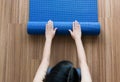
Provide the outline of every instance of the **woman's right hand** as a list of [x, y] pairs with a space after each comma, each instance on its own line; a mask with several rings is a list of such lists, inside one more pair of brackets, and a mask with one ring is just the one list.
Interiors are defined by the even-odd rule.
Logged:
[[81, 27], [78, 21], [74, 21], [76, 22], [73, 22], [73, 30], [69, 30], [69, 31], [71, 35], [74, 40], [81, 39], [81, 35], [82, 35], [81, 31]]

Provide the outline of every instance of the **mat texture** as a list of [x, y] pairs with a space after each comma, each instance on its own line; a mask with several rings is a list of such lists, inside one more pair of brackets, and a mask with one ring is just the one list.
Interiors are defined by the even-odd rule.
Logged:
[[100, 32], [100, 23], [98, 21], [98, 13], [97, 0], [30, 0], [29, 18], [27, 29], [28, 33], [31, 34], [44, 34], [45, 32], [45, 26], [46, 22], [50, 19], [54, 22], [54, 27], [58, 27], [57, 34], [61, 34], [66, 35], [64, 34], [69, 34], [68, 30], [71, 29], [72, 29], [72, 23], [74, 20], [78, 20], [79, 21], [81, 25], [82, 33], [85, 35], [98, 35]]

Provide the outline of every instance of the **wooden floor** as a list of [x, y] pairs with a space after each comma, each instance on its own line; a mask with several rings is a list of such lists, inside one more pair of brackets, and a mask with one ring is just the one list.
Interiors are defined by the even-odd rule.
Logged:
[[[45, 39], [44, 36], [29, 36], [26, 31], [26, 25], [28, 18], [28, 11], [29, 1], [27, 0], [0, 0], [0, 82], [32, 82], [33, 78], [41, 60], [44, 43]], [[96, 37], [90, 36], [83, 36], [82, 40], [83, 40], [84, 45], [87, 56], [87, 58], [90, 69], [92, 76], [93, 82], [120, 82], [120, 0], [99, 0], [99, 22], [100, 20], [102, 26], [100, 35]], [[60, 61], [64, 59], [71, 60], [77, 67], [77, 57], [76, 48], [74, 42], [70, 36], [56, 36], [53, 42], [52, 48], [51, 59], [51, 66]]]

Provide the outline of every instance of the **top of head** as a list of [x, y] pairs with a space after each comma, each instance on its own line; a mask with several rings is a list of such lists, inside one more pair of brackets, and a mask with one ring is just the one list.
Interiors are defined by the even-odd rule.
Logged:
[[81, 79], [80, 73], [80, 69], [76, 69], [74, 68], [72, 63], [69, 61], [62, 61], [60, 62], [53, 67], [54, 68], [48, 68], [47, 74], [45, 80], [43, 81], [48, 82], [79, 82]]

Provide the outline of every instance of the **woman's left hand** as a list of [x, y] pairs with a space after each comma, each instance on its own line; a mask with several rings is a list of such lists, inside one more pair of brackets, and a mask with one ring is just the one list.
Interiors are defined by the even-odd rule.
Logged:
[[57, 28], [54, 29], [53, 22], [54, 21], [49, 20], [47, 24], [46, 25], [46, 30], [45, 34], [46, 36], [46, 40], [52, 40], [54, 38]]

